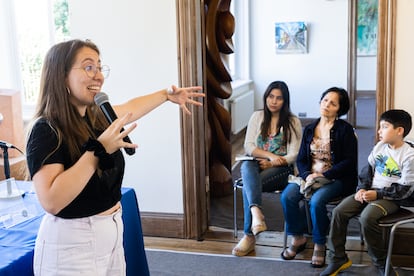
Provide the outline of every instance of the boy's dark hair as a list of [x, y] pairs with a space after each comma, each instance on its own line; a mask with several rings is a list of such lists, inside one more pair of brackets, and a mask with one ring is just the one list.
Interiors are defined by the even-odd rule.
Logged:
[[391, 124], [396, 128], [396, 127], [400, 127], [404, 128], [404, 132], [403, 137], [405, 137], [410, 131], [412, 127], [412, 122], [411, 115], [407, 112], [403, 110], [396, 109], [392, 109], [392, 110], [385, 111], [380, 117], [380, 121], [385, 121]]

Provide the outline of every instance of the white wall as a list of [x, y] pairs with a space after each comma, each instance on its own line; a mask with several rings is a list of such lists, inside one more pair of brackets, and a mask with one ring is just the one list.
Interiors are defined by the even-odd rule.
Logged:
[[[332, 86], [337, 86], [346, 88], [347, 80], [348, 0], [327, 1], [323, 0], [261, 0], [250, 2], [251, 38], [251, 76], [256, 86], [255, 108], [262, 108], [262, 96], [268, 84], [275, 80], [284, 80], [288, 84], [291, 94], [291, 108], [294, 113], [306, 112], [308, 117], [319, 117], [318, 101], [323, 91]], [[275, 22], [290, 22], [292, 21], [305, 21], [308, 25], [308, 54], [275, 54]]]
[[[111, 69], [110, 77], [106, 81], [103, 91], [108, 93], [110, 100], [113, 104], [122, 102], [132, 97], [143, 95], [153, 91], [162, 89], [178, 82], [176, 23], [175, 0], [160, 0], [156, 1], [140, 0], [131, 1], [127, 0], [87, 0], [83, 1], [69, 0], [70, 22], [72, 38], [91, 39], [100, 47], [103, 64], [108, 64]], [[179, 107], [168, 102], [137, 122], [138, 126], [130, 136], [131, 140], [139, 145], [136, 154], [132, 156], [125, 155], [127, 166], [123, 185], [135, 188], [141, 211], [173, 213], [183, 213], [181, 150], [179, 114]]]
[[[414, 53], [413, 55], [412, 45], [414, 45], [414, 38], [412, 34], [412, 27], [414, 24], [414, 19], [413, 15], [414, 11], [414, 1], [410, 0], [398, 0], [397, 6], [396, 39], [395, 71], [396, 75], [395, 80], [395, 108], [403, 109], [410, 113], [414, 117], [414, 108], [413, 75]], [[410, 139], [414, 139], [414, 131], [412, 130], [408, 136]]]
[[357, 58], [357, 62], [356, 89], [359, 90], [371, 90], [375, 91], [376, 89], [377, 60], [377, 56], [358, 56]]
[[20, 80], [18, 72], [16, 72], [16, 68], [15, 64], [19, 63], [18, 55], [14, 49], [17, 49], [16, 45], [10, 45], [15, 41], [16, 41], [14, 36], [16, 35], [14, 23], [10, 22], [8, 14], [13, 12], [13, 5], [11, 5], [10, 1], [0, 0], [0, 37], [3, 39], [0, 39], [0, 88], [3, 88], [20, 90]]

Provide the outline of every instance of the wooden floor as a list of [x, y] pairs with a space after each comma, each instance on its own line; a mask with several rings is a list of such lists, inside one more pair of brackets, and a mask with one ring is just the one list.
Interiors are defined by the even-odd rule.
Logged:
[[[187, 252], [205, 254], [214, 254], [231, 256], [232, 249], [243, 235], [241, 230], [237, 239], [233, 237], [233, 231], [228, 229], [210, 228], [204, 240], [200, 241], [194, 240], [153, 237], [144, 237], [145, 248], [148, 249]], [[248, 256], [269, 259], [282, 260], [280, 256], [283, 249], [283, 233], [266, 231], [260, 234], [257, 239], [255, 250]], [[346, 246], [347, 253], [353, 264], [353, 265], [372, 266], [372, 263], [367, 253], [365, 246], [361, 245], [359, 237], [348, 237]], [[393, 255], [392, 262], [395, 268], [399, 267], [399, 274], [404, 276], [407, 275], [414, 275], [414, 257], [408, 256]], [[313, 245], [308, 237], [307, 249], [297, 255], [294, 261], [305, 262], [310, 262], [312, 257]], [[290, 239], [287, 240], [289, 245]]]
[[[205, 253], [216, 254], [231, 255], [232, 248], [236, 245], [238, 241], [243, 235], [242, 231], [239, 231], [238, 238], [234, 238], [232, 230], [219, 228], [211, 227], [204, 240], [200, 241], [169, 238], [149, 237], [144, 237], [145, 247], [149, 249], [155, 249], [179, 251], [198, 253]], [[258, 235], [255, 251], [248, 255], [253, 256], [267, 258], [281, 259], [280, 255], [283, 249], [283, 232], [275, 232], [267, 231]], [[359, 264], [370, 265], [371, 262], [364, 246], [360, 244], [360, 237], [350, 237], [347, 241], [347, 251], [354, 264]], [[296, 260], [311, 260], [313, 249], [313, 244], [309, 238], [306, 250], [296, 256]]]

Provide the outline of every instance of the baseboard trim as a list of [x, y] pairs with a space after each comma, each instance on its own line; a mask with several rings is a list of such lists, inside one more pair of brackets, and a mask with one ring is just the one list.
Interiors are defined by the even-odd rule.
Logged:
[[159, 212], [141, 212], [141, 221], [142, 225], [143, 235], [147, 236], [151, 236], [171, 238], [184, 238], [184, 214], [157, 213]]

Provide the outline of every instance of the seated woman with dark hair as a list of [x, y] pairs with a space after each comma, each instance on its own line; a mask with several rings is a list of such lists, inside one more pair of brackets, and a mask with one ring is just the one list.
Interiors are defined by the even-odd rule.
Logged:
[[[313, 190], [309, 200], [310, 212], [313, 227], [312, 232], [314, 247], [311, 265], [315, 267], [324, 267], [326, 251], [325, 245], [330, 221], [328, 217], [326, 204], [337, 197], [349, 195], [355, 191], [357, 181], [357, 140], [352, 126], [347, 122], [339, 118], [347, 113], [350, 105], [348, 94], [343, 88], [332, 87], [326, 90], [320, 98], [320, 118], [305, 127], [297, 161], [299, 176], [308, 185], [319, 181], [319, 188]], [[297, 254], [305, 249], [307, 240], [304, 234], [307, 228], [306, 217], [299, 203], [304, 197], [303, 191], [298, 183], [289, 183], [283, 192], [281, 198], [286, 224], [286, 233], [293, 236], [291, 245], [281, 253], [282, 259], [289, 260], [294, 259]]]
[[249, 121], [246, 134], [244, 146], [245, 150], [248, 155], [254, 156], [256, 160], [242, 162], [241, 169], [243, 184], [244, 226], [244, 236], [232, 251], [232, 254], [236, 256], [244, 256], [254, 250], [255, 246], [255, 236], [267, 229], [261, 207], [262, 202], [261, 193], [281, 190], [287, 185], [287, 181], [289, 174], [293, 173], [292, 166], [296, 160], [301, 138], [301, 124], [298, 118], [291, 113], [290, 108], [290, 100], [289, 91], [286, 83], [279, 81], [273, 81], [267, 88], [263, 96], [263, 101], [264, 109], [253, 113]]

